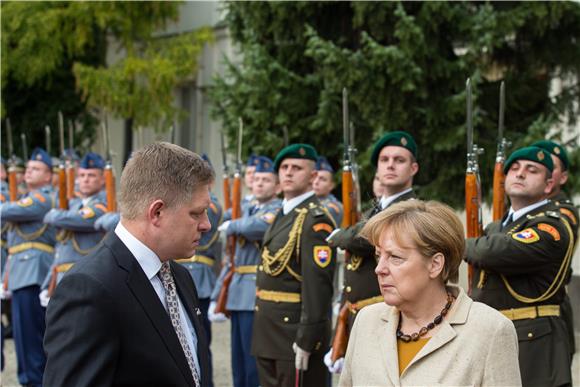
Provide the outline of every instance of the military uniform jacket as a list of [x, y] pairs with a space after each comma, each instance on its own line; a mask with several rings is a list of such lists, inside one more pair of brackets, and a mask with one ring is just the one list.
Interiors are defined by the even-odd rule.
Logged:
[[578, 233], [579, 221], [579, 212], [578, 207], [574, 206], [574, 203], [568, 198], [564, 192], [560, 192], [559, 194], [555, 196], [550, 199], [555, 205], [559, 207], [561, 214], [565, 216], [569, 223], [572, 227], [574, 231], [575, 238], [577, 238]]
[[[229, 286], [226, 309], [230, 311], [254, 311], [256, 294], [256, 272], [261, 260], [261, 245], [265, 232], [272, 223], [281, 207], [281, 200], [275, 198], [254, 211], [254, 206], [246, 206], [240, 219], [232, 220], [227, 230], [227, 236], [236, 236], [236, 248], [234, 261], [235, 271]], [[229, 265], [225, 265], [221, 272], [212, 296], [213, 301], [218, 299], [223, 283], [223, 278], [229, 270]]]
[[[344, 284], [343, 291], [344, 299], [350, 303], [355, 304], [359, 301], [381, 296], [375, 271], [376, 266], [375, 249], [368, 241], [358, 235], [367, 221], [381, 211], [380, 203], [377, 203], [363, 220], [355, 225], [344, 230], [339, 231], [332, 239], [332, 244], [345, 250], [351, 253], [350, 257], [346, 263], [344, 275]], [[411, 191], [402, 195], [395, 199], [391, 204], [407, 200], [416, 198], [415, 192]]]
[[[501, 221], [493, 222], [486, 229], [483, 237], [467, 239], [466, 261], [474, 267], [474, 276], [471, 290], [473, 299], [487, 304], [499, 310], [514, 309], [542, 305], [560, 305], [565, 296], [564, 282], [571, 257], [572, 243], [571, 228], [564, 223], [565, 219], [553, 203], [548, 202], [501, 228]], [[566, 328], [563, 320], [559, 316], [530, 319], [522, 319], [513, 321], [518, 334], [520, 350], [520, 365], [524, 385], [561, 385], [571, 382], [569, 353]]]
[[330, 194], [324, 198], [320, 197], [318, 198], [321, 204], [328, 210], [332, 217], [334, 222], [337, 226], [341, 225], [343, 217], [343, 204], [338, 201], [334, 195]]
[[[0, 249], [1, 255], [0, 272], [4, 273], [6, 260], [8, 255], [7, 250], [7, 240], [8, 222], [3, 221], [0, 225], [0, 230], [1, 244]], [[9, 197], [8, 186], [5, 181], [0, 181], [0, 203], [8, 202]]]
[[[105, 233], [95, 230], [94, 225], [97, 220], [107, 212], [106, 199], [106, 191], [101, 191], [83, 201], [81, 198], [76, 198], [69, 201], [69, 210], [53, 209], [46, 214], [44, 218], [44, 223], [51, 225], [58, 229], [54, 260], [51, 269], [63, 265], [74, 264], [87, 255], [99, 244]], [[52, 274], [52, 270], [48, 274], [42, 286], [44, 289], [48, 288]], [[70, 267], [57, 273], [57, 284], [62, 277]]]
[[[333, 279], [336, 261], [335, 250], [329, 246], [325, 240], [333, 229], [333, 223], [314, 195], [302, 202], [286, 215], [280, 210], [273, 223], [264, 236], [262, 255], [262, 263], [258, 269], [256, 285], [258, 294], [254, 318], [252, 345], [252, 354], [257, 357], [285, 360], [292, 360], [295, 356], [292, 349], [293, 342], [306, 351], [313, 352], [327, 349], [330, 337], [330, 311], [333, 292]], [[277, 302], [264, 300], [265, 294], [288, 294], [289, 300]]]
[[188, 270], [196, 286], [198, 295], [200, 299], [209, 299], [216, 284], [216, 275], [213, 269], [216, 258], [221, 257], [221, 244], [219, 240], [219, 233], [218, 228], [222, 220], [222, 208], [218, 201], [217, 197], [212, 192], [210, 195], [211, 202], [207, 212], [211, 227], [210, 231], [203, 233], [199, 245], [196, 249], [195, 255], [191, 258], [189, 262], [176, 260]]
[[109, 212], [104, 214], [96, 220], [94, 226], [95, 230], [99, 231], [108, 232], [113, 231], [116, 227], [120, 220], [120, 212]]
[[47, 185], [37, 190], [31, 191], [20, 198], [17, 202], [3, 203], [0, 208], [0, 216], [3, 222], [10, 222], [11, 226], [8, 232], [8, 245], [10, 254], [7, 264], [9, 273], [8, 289], [12, 291], [34, 285], [41, 285], [48, 272], [54, 256], [54, 248], [56, 241], [56, 231], [54, 227], [43, 223], [44, 216], [55, 205], [51, 187]]

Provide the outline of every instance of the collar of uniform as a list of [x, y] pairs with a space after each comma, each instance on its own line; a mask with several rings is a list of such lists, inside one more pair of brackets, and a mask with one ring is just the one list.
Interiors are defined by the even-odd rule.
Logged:
[[158, 256], [148, 247], [125, 228], [121, 222], [119, 222], [115, 229], [116, 234], [134, 256], [149, 280], [156, 276], [161, 267], [161, 262]]
[[401, 196], [408, 193], [412, 191], [412, 187], [395, 194], [387, 197], [383, 196], [381, 197], [380, 201], [381, 209], [385, 209], [386, 208], [395, 200]]
[[296, 207], [301, 203], [310, 197], [314, 195], [314, 191], [308, 191], [308, 192], [293, 198], [289, 200], [285, 199], [284, 199], [282, 204], [283, 208], [283, 214], [286, 215], [289, 213]]
[[535, 209], [548, 203], [550, 201], [547, 199], [543, 199], [545, 200], [540, 201], [516, 211], [515, 212], [511, 206], [508, 214], [508, 218], [509, 218], [509, 214], [513, 214], [513, 218], [512, 221], [515, 221], [529, 212], [530, 212]]

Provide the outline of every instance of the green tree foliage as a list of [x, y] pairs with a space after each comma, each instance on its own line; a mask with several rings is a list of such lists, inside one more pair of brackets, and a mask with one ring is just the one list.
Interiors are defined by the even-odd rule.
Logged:
[[[226, 76], [216, 78], [212, 94], [215, 103], [214, 116], [222, 121], [230, 138], [234, 139], [238, 116], [244, 117], [246, 141], [245, 149], [273, 156], [283, 145], [283, 128], [287, 127], [290, 142], [310, 142], [337, 167], [341, 158], [341, 89], [346, 86], [349, 91], [350, 116], [356, 129], [356, 143], [365, 198], [369, 198], [374, 167], [368, 164], [374, 142], [387, 131], [403, 129], [412, 133], [418, 142], [420, 170], [415, 180], [421, 197], [441, 200], [462, 208], [466, 145], [465, 110], [465, 81], [470, 76], [473, 84], [475, 116], [475, 141], [486, 149], [480, 160], [485, 199], [490, 200], [491, 182], [496, 145], [500, 81], [506, 81], [506, 134], [516, 148], [543, 137], [557, 124], [573, 124], [578, 113], [572, 107], [580, 98], [578, 79], [580, 56], [580, 5], [572, 2], [263, 2], [257, 3], [227, 2], [227, 21], [233, 37], [240, 49], [241, 63], [228, 63]], [[575, 79], [556, 96], [550, 96], [550, 81], [554, 76]]]
[[[152, 1], [140, 2], [2, 2], [2, 112], [11, 118], [14, 127], [26, 130], [33, 139], [32, 145], [44, 145], [43, 127], [49, 123], [56, 134], [58, 110], [62, 111], [65, 117], [81, 121], [84, 131], [76, 136], [84, 139], [86, 148], [92, 143], [96, 123], [95, 114], [103, 111], [137, 124], [164, 129], [178, 111], [173, 106], [173, 92], [176, 85], [195, 76], [199, 54], [205, 43], [213, 40], [212, 31], [206, 28], [172, 37], [158, 36], [169, 21], [177, 19], [179, 2]], [[107, 48], [121, 58], [107, 68], [105, 58]], [[53, 134], [53, 145], [59, 144], [57, 136]]]

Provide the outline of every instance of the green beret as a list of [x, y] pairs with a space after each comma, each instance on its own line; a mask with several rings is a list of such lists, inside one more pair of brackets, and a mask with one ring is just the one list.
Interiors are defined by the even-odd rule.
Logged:
[[375, 146], [372, 154], [371, 159], [372, 164], [376, 166], [378, 163], [378, 159], [380, 152], [384, 147], [389, 146], [397, 146], [402, 147], [406, 149], [411, 152], [414, 157], [417, 158], [417, 146], [415, 141], [409, 133], [401, 131], [395, 131], [389, 133], [385, 135], [377, 142]]
[[532, 146], [538, 147], [543, 149], [554, 155], [560, 159], [564, 167], [563, 170], [568, 170], [569, 166], [569, 159], [566, 151], [564, 147], [552, 141], [546, 140], [535, 142]]
[[290, 145], [284, 148], [279, 152], [274, 161], [274, 170], [277, 172], [279, 168], [282, 161], [287, 158], [303, 159], [307, 159], [312, 160], [315, 162], [317, 161], [318, 155], [314, 147], [308, 144], [299, 144]]
[[550, 153], [543, 149], [535, 146], [527, 147], [521, 148], [513, 152], [506, 161], [504, 165], [504, 174], [508, 174], [507, 173], [510, 167], [515, 161], [520, 160], [527, 160], [539, 163], [543, 165], [551, 172], [553, 171], [553, 162]]

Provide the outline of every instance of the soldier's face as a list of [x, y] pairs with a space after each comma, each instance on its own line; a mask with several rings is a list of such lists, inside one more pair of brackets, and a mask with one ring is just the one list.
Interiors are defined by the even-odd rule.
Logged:
[[553, 162], [554, 166], [552, 174], [552, 177], [554, 181], [554, 186], [550, 194], [554, 194], [559, 193], [562, 186], [567, 182], [568, 178], [568, 172], [564, 170], [563, 164], [561, 160], [555, 155], [551, 155]]
[[248, 189], [252, 189], [252, 186], [256, 167], [254, 166], [247, 166], [246, 169], [244, 176], [244, 183]]
[[439, 283], [437, 278], [441, 272], [440, 261], [436, 263], [434, 258], [425, 258], [418, 250], [410, 238], [404, 235], [396, 235], [388, 229], [381, 234], [379, 246], [375, 247], [378, 260], [375, 270], [381, 293], [385, 301], [389, 305], [404, 309], [425, 298], [432, 287]]
[[[505, 189], [512, 203], [512, 207], [516, 210], [523, 207], [537, 202], [545, 198], [552, 190], [554, 183], [553, 179], [547, 178], [548, 174], [547, 168], [541, 164], [533, 161], [525, 160], [516, 160], [510, 167], [506, 176], [505, 185]], [[518, 208], [514, 208], [514, 202], [517, 203]]]
[[279, 189], [278, 178], [274, 173], [260, 172], [254, 173], [252, 188], [252, 192], [257, 200], [262, 203], [268, 201], [274, 197]]
[[79, 191], [84, 197], [88, 197], [93, 195], [99, 192], [103, 188], [104, 184], [104, 177], [102, 169], [96, 169], [94, 168], [90, 169], [78, 168], [77, 181], [79, 185]]
[[30, 189], [36, 189], [48, 184], [50, 184], [52, 176], [51, 169], [47, 165], [40, 161], [32, 160], [28, 161], [26, 169], [24, 176], [24, 180], [27, 185]]
[[333, 180], [332, 175], [329, 171], [318, 171], [315, 180], [314, 178], [313, 188], [317, 196], [323, 197], [329, 195], [334, 188], [334, 184]]
[[382, 185], [379, 177], [375, 174], [373, 181], [373, 194], [375, 198], [379, 198], [382, 196], [383, 196], [384, 191], [384, 187]]
[[278, 171], [281, 188], [285, 198], [290, 199], [305, 193], [312, 189], [312, 185], [317, 173], [314, 169], [315, 164], [312, 160], [287, 158], [282, 161]]
[[377, 169], [377, 175], [382, 185], [388, 194], [392, 194], [397, 193], [412, 186], [413, 177], [417, 172], [419, 168], [417, 163], [413, 161], [413, 157], [410, 151], [402, 147], [396, 146], [386, 146], [379, 153]]
[[151, 215], [152, 221], [152, 225], [155, 231], [156, 245], [157, 247], [155, 251], [161, 260], [187, 258], [193, 256], [202, 236], [202, 233], [210, 231], [211, 227], [207, 213], [207, 210], [210, 204], [209, 185], [204, 185], [194, 192], [191, 199], [182, 204], [175, 207], [169, 208], [161, 206], [155, 209]]

